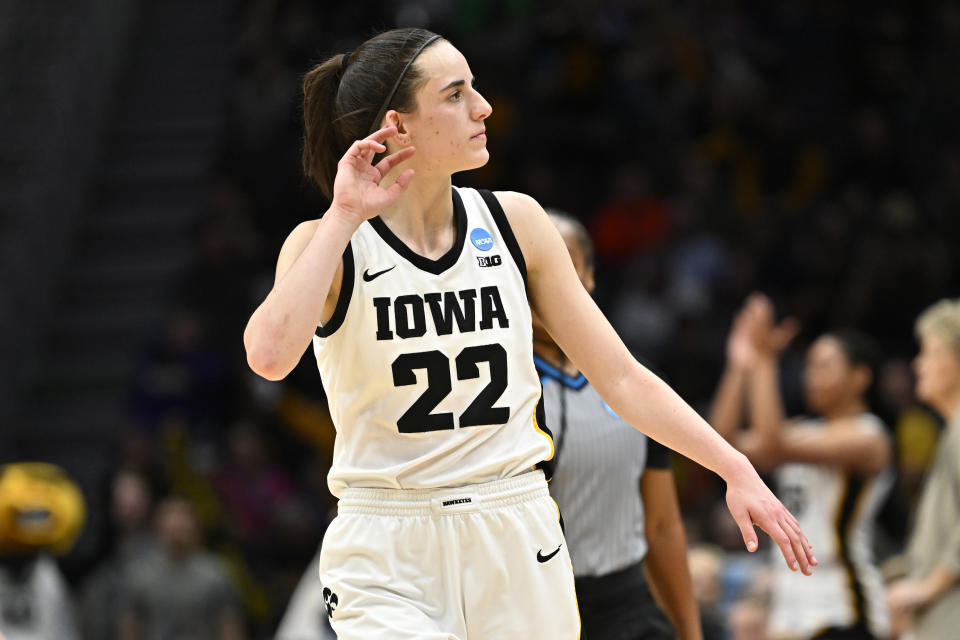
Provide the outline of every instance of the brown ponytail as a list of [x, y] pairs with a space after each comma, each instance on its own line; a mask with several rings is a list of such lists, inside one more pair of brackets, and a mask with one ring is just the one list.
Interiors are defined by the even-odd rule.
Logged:
[[316, 182], [328, 199], [332, 199], [332, 187], [336, 169], [336, 162], [331, 166], [327, 163], [323, 151], [326, 146], [340, 149], [343, 145], [339, 139], [336, 121], [339, 115], [336, 111], [338, 85], [341, 77], [344, 54], [337, 54], [309, 71], [303, 78], [303, 105], [305, 137], [302, 159], [304, 173]]
[[354, 141], [366, 137], [371, 128], [379, 128], [379, 123], [372, 122], [395, 84], [398, 88], [386, 108], [411, 113], [415, 108], [415, 93], [424, 80], [416, 62], [404, 74], [402, 72], [417, 51], [435, 35], [423, 28], [389, 30], [366, 41], [347, 57], [338, 53], [307, 72], [303, 80], [304, 145], [302, 159], [304, 173], [316, 183], [327, 198], [332, 200], [338, 161]]

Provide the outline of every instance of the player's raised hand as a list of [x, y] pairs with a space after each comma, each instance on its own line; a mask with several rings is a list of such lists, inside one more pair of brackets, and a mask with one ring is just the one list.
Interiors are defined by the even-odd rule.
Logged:
[[773, 494], [760, 478], [751, 465], [745, 465], [738, 476], [728, 479], [726, 498], [728, 507], [739, 527], [747, 549], [752, 552], [758, 548], [758, 538], [753, 526], [758, 526], [769, 535], [779, 547], [786, 563], [791, 570], [800, 570], [806, 575], [811, 575], [811, 566], [816, 566], [817, 562], [810, 544], [796, 519]]
[[735, 368], [745, 370], [751, 369], [757, 360], [757, 351], [755, 346], [750, 323], [752, 319], [746, 309], [742, 309], [735, 316], [727, 342], [726, 348], [728, 364]]
[[743, 309], [739, 314], [744, 316], [745, 333], [750, 336], [755, 350], [760, 354], [776, 357], [782, 353], [799, 332], [800, 324], [797, 319], [789, 317], [776, 324], [773, 303], [768, 297], [760, 293], [754, 293], [749, 296]]
[[381, 182], [392, 169], [415, 154], [414, 147], [407, 147], [385, 157], [375, 165], [372, 163], [376, 155], [386, 151], [385, 141], [398, 133], [396, 127], [391, 126], [380, 129], [364, 139], [355, 141], [339, 161], [333, 189], [333, 207], [346, 214], [355, 216], [361, 221], [375, 217], [385, 208], [389, 207], [406, 189], [413, 177], [414, 169], [409, 169], [401, 173], [388, 188], [381, 187]]

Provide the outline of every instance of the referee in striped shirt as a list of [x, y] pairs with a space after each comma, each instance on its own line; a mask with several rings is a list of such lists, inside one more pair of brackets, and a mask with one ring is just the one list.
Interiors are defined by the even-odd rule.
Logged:
[[[669, 450], [648, 438], [615, 415], [581, 373], [577, 371], [534, 316], [534, 359], [543, 387], [544, 409], [555, 436], [555, 471], [549, 488], [564, 517], [566, 541], [573, 564], [584, 640], [668, 639], [698, 640], [702, 638], [698, 608], [694, 598], [686, 557], [686, 541], [670, 467]], [[547, 212], [562, 235], [583, 284], [591, 293], [594, 287], [593, 246], [585, 229], [576, 219], [556, 211]]]

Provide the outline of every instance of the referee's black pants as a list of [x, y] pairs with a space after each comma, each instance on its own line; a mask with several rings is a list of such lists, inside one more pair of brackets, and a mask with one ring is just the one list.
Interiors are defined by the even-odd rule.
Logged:
[[597, 577], [576, 577], [576, 588], [582, 627], [580, 640], [672, 640], [676, 637], [669, 621], [657, 605], [647, 583], [640, 562], [615, 572]]

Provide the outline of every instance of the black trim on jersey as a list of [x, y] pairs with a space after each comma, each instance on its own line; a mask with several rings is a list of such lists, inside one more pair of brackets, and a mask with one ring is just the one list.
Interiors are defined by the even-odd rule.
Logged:
[[[550, 439], [553, 450], [553, 456], [548, 460], [544, 460], [534, 465], [535, 468], [543, 471], [547, 482], [551, 479], [554, 473], [555, 463], [557, 456], [556, 445], [554, 436], [551, 430], [547, 427], [544, 406], [543, 388], [541, 384], [541, 393], [535, 409], [535, 413], [537, 425], [541, 431], [545, 432]], [[563, 526], [561, 516], [561, 527]]]
[[853, 627], [865, 624], [865, 599], [863, 587], [856, 573], [848, 545], [848, 539], [851, 534], [849, 529], [859, 501], [866, 488], [865, 478], [855, 474], [848, 474], [840, 507], [837, 517], [835, 530], [840, 558], [847, 573], [852, 592], [855, 615]]
[[490, 190], [477, 190], [485, 202], [498, 229], [522, 277], [525, 290], [529, 292], [528, 284], [526, 263], [519, 245], [501, 205], [495, 195]]
[[322, 338], [329, 337], [340, 327], [344, 320], [353, 293], [355, 276], [355, 267], [352, 247], [349, 242], [342, 256], [343, 269], [341, 286], [336, 306], [334, 311], [327, 323], [316, 328], [315, 335]]
[[465, 208], [459, 195], [455, 189], [451, 189], [456, 229], [456, 237], [453, 245], [447, 253], [435, 260], [427, 258], [413, 251], [394, 234], [379, 216], [373, 218], [369, 220], [370, 225], [387, 244], [397, 253], [417, 268], [435, 275], [439, 275], [456, 264], [462, 252], [467, 232], [467, 218]]
[[556, 435], [551, 434], [554, 444], [554, 455], [551, 461], [552, 470], [556, 469], [563, 446], [567, 429], [567, 417], [566, 390], [571, 389], [575, 391], [579, 391], [585, 388], [587, 383], [586, 377], [581, 373], [576, 378], [569, 376], [538, 356], [534, 355], [534, 364], [541, 383], [541, 403], [543, 398], [542, 393], [544, 380], [556, 380], [560, 385], [560, 418]]
[[830, 627], [822, 630], [811, 637], [811, 640], [878, 640], [867, 628], [865, 624], [861, 621], [856, 624], [852, 627]]

